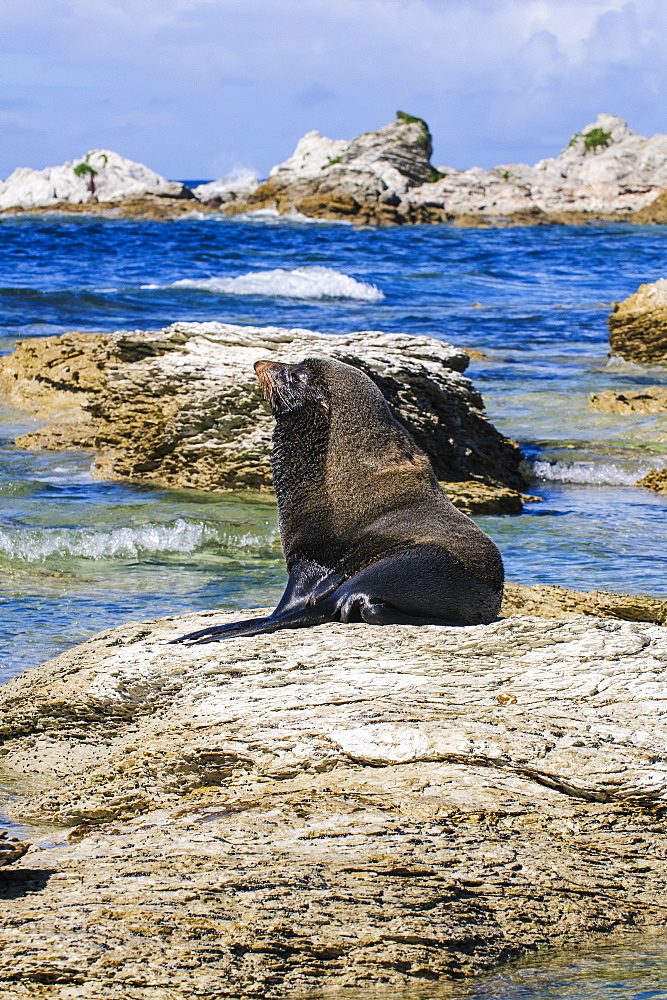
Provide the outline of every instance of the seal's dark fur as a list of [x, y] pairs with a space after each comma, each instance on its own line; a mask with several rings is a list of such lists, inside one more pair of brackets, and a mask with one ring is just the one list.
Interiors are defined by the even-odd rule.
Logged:
[[276, 418], [272, 461], [282, 543], [290, 579], [281, 601], [270, 616], [204, 629], [176, 639], [204, 643], [229, 637], [253, 635], [335, 621], [377, 624], [411, 624], [470, 625], [491, 622], [497, 616], [502, 599], [503, 569], [500, 554], [491, 539], [449, 501], [436, 479], [428, 458], [393, 416], [379, 389], [368, 376], [351, 366], [326, 358], [311, 358], [295, 365], [261, 360], [254, 366]]

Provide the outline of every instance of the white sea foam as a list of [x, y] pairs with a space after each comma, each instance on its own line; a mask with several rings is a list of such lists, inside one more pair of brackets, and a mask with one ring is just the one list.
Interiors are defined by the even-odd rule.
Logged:
[[580, 463], [537, 461], [532, 465], [532, 472], [536, 477], [546, 480], [568, 483], [603, 485], [632, 486], [641, 478], [657, 466], [644, 463], [638, 463], [632, 467], [613, 463]]
[[384, 297], [383, 292], [373, 284], [357, 280], [348, 275], [331, 268], [320, 266], [307, 266], [289, 270], [280, 268], [266, 271], [253, 272], [235, 277], [214, 277], [203, 279], [180, 279], [168, 287], [190, 288], [230, 295], [255, 295], [304, 299], [352, 299], [370, 302], [380, 302]]
[[116, 528], [106, 531], [101, 530], [57, 528], [50, 529], [32, 528], [17, 530], [0, 529], [0, 555], [8, 559], [31, 563], [43, 562], [50, 557], [72, 557], [94, 560], [119, 558], [132, 559], [159, 555], [192, 553], [212, 544], [225, 555], [236, 555], [271, 552], [272, 544], [277, 536], [277, 531], [268, 535], [229, 532], [219, 525], [190, 522], [178, 517], [175, 521]]
[[[294, 209], [287, 213], [282, 213], [274, 208], [264, 208], [237, 214], [233, 218], [234, 222], [240, 221], [261, 222], [278, 224], [295, 223], [314, 225], [326, 225], [353, 226], [352, 221], [347, 219], [332, 219], [309, 217], [299, 212]], [[222, 216], [208, 216], [224, 222], [229, 221], [228, 217]]]

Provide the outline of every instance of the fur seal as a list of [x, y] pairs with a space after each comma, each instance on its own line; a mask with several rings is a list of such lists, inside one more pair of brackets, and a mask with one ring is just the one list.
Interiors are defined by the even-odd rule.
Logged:
[[382, 393], [365, 373], [340, 361], [319, 357], [292, 363], [259, 360], [254, 367], [276, 420], [273, 442], [272, 463], [282, 545], [290, 577], [285, 592], [271, 616], [205, 628], [172, 641], [202, 643], [336, 621], [374, 624], [469, 625], [493, 622], [499, 612], [503, 589], [503, 564], [494, 542], [451, 503], [438, 483], [429, 460], [404, 427], [394, 418]]

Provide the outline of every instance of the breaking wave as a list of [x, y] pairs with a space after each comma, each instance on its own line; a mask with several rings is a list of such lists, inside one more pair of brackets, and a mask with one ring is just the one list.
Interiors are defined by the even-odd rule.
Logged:
[[623, 466], [612, 463], [580, 463], [537, 461], [532, 466], [532, 474], [539, 479], [568, 483], [603, 485], [634, 486], [638, 480], [656, 467], [643, 463], [633, 467]]
[[384, 293], [373, 284], [357, 280], [332, 268], [321, 266], [308, 266], [289, 270], [280, 268], [266, 271], [253, 272], [235, 277], [224, 278], [214, 277], [203, 279], [180, 279], [168, 287], [192, 288], [226, 295], [254, 295], [303, 299], [352, 299], [369, 302], [378, 302], [384, 299]]
[[52, 557], [66, 557], [93, 560], [120, 558], [125, 559], [137, 559], [173, 554], [188, 554], [212, 546], [224, 555], [274, 555], [273, 546], [278, 537], [277, 530], [264, 534], [231, 532], [212, 524], [192, 522], [179, 518], [171, 522], [114, 528], [107, 531], [71, 528], [29, 528], [11, 531], [0, 529], [0, 555], [7, 559], [30, 563], [40, 563]]

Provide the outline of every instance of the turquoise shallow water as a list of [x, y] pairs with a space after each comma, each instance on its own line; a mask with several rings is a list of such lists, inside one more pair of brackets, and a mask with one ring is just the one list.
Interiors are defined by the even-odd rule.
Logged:
[[[346, 990], [338, 994], [326, 993], [327, 1000], [385, 1000], [662, 1000], [667, 997], [667, 938], [638, 938], [618, 944], [589, 943], [576, 950], [545, 952], [525, 958], [498, 971], [466, 982], [415, 985], [405, 989]], [[307, 993], [302, 1000], [324, 1000], [324, 993]]]

